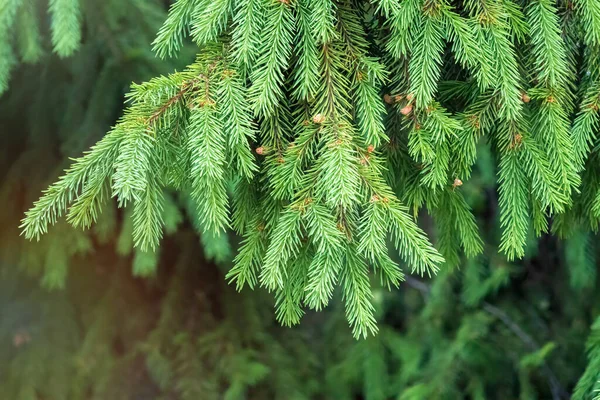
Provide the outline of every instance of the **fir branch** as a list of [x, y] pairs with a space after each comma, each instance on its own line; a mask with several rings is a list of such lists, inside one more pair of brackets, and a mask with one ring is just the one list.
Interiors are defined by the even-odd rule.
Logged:
[[306, 210], [305, 216], [307, 233], [316, 250], [315, 254], [308, 268], [308, 280], [306, 286], [306, 302], [309, 307], [318, 310], [327, 305], [332, 296], [339, 274], [343, 269], [343, 253], [345, 246], [345, 239], [342, 232], [331, 215], [329, 209], [317, 203], [310, 203]]
[[217, 39], [220, 34], [226, 28], [233, 4], [228, 0], [215, 0], [211, 1], [205, 1], [193, 10], [191, 18], [191, 35], [198, 46], [202, 46]]
[[265, 33], [264, 40], [266, 51], [259, 56], [256, 62], [256, 66], [251, 75], [252, 85], [250, 91], [250, 97], [254, 105], [255, 114], [267, 117], [272, 115], [284, 96], [282, 88], [284, 81], [284, 71], [288, 68], [293, 40], [293, 34], [295, 26], [290, 6], [284, 2], [278, 2], [269, 6], [266, 11], [265, 20], [263, 31]]
[[496, 56], [497, 84], [501, 99], [499, 112], [500, 116], [508, 121], [515, 121], [519, 119], [521, 114], [522, 108], [520, 90], [520, 78], [518, 70], [516, 56], [513, 45], [510, 41], [510, 36], [505, 25], [499, 23], [495, 25], [491, 25], [486, 29], [487, 37], [490, 43], [493, 52]]
[[409, 0], [402, 2], [399, 6], [387, 7], [391, 15], [390, 26], [391, 30], [389, 39], [386, 42], [386, 50], [390, 52], [394, 58], [400, 58], [407, 55], [412, 47], [413, 38], [410, 34], [421, 24], [421, 14], [422, 0]]
[[298, 17], [298, 34], [295, 47], [298, 50], [296, 66], [294, 69], [294, 97], [300, 100], [308, 101], [315, 98], [320, 83], [319, 68], [321, 61], [317, 46], [318, 46], [317, 36], [313, 35], [313, 27], [311, 19], [311, 3], [307, 0], [299, 0], [297, 9]]
[[409, 63], [410, 91], [414, 94], [416, 106], [422, 109], [428, 106], [437, 91], [437, 84], [440, 77], [442, 64], [443, 40], [443, 28], [441, 23], [437, 16], [427, 14], [422, 16], [419, 28], [420, 35], [415, 38], [414, 45]]
[[396, 248], [405, 261], [411, 266], [413, 272], [417, 271], [421, 275], [427, 274], [429, 276], [438, 270], [438, 265], [444, 261], [441, 256], [428, 241], [424, 233], [410, 217], [407, 213], [407, 209], [399, 204], [392, 202], [388, 208], [388, 218], [390, 218], [391, 234]]
[[157, 178], [152, 172], [148, 172], [148, 175], [145, 179], [147, 183], [144, 191], [139, 198], [134, 204], [134, 208], [132, 216], [133, 220], [133, 236], [134, 244], [143, 252], [150, 252], [154, 253], [162, 237], [164, 221], [163, 216], [164, 204], [165, 200], [162, 192], [162, 188]]
[[125, 137], [119, 150], [119, 154], [115, 162], [116, 171], [113, 176], [113, 183], [112, 188], [114, 195], [118, 199], [120, 206], [125, 206], [130, 200], [140, 200], [140, 195], [146, 191], [147, 183], [147, 175], [153, 163], [151, 159], [154, 149], [156, 140], [147, 132], [146, 124], [140, 123], [135, 126], [128, 127], [130, 130]]
[[358, 130], [361, 134], [364, 143], [371, 145], [376, 149], [383, 142], [390, 141], [385, 131], [383, 120], [386, 111], [380, 96], [381, 85], [384, 75], [383, 66], [376, 61], [366, 59], [362, 61], [365, 65], [363, 70], [359, 68], [357, 72], [355, 80], [356, 104], [356, 117]]
[[346, 306], [346, 314], [353, 332], [354, 338], [366, 338], [368, 334], [375, 334], [378, 330], [374, 314], [374, 308], [371, 301], [372, 295], [368, 278], [366, 265], [354, 246], [348, 246], [345, 255], [346, 265], [342, 277], [343, 296]]
[[336, 24], [336, 4], [330, 0], [315, 0], [311, 2], [311, 15], [310, 24], [312, 27], [314, 36], [319, 44], [327, 44], [338, 38], [338, 34], [335, 28]]
[[232, 50], [232, 59], [239, 65], [244, 77], [251, 70], [255, 62], [258, 57], [262, 39], [261, 34], [264, 21], [265, 6], [263, 0], [241, 0], [236, 4], [233, 20], [232, 38], [231, 42]]
[[226, 170], [226, 140], [216, 105], [210, 97], [205, 97], [192, 109], [187, 133], [188, 139], [186, 144], [191, 162], [192, 191], [191, 195], [198, 207], [198, 213], [202, 219], [202, 223], [207, 231], [216, 234], [225, 229], [229, 225], [228, 206], [228, 198], [225, 184]]
[[301, 303], [304, 296], [304, 290], [307, 279], [308, 267], [310, 263], [310, 259], [314, 256], [311, 252], [309, 246], [304, 246], [300, 251], [297, 257], [289, 263], [288, 272], [286, 274], [289, 278], [284, 282], [284, 287], [276, 292], [275, 298], [276, 318], [283, 326], [292, 326], [298, 324], [301, 318], [304, 314]]
[[292, 208], [288, 208], [281, 217], [277, 225], [270, 236], [270, 242], [265, 257], [264, 263], [260, 277], [261, 282], [268, 290], [282, 289], [284, 286], [284, 277], [287, 282], [288, 277], [285, 274], [285, 267], [289, 261], [295, 257], [300, 249], [301, 241], [301, 212]]
[[264, 231], [265, 228], [259, 218], [255, 217], [251, 223], [251, 228], [244, 237], [237, 255], [234, 260], [234, 267], [227, 273], [226, 278], [230, 283], [235, 282], [238, 292], [247, 284], [250, 288], [254, 288], [258, 282], [258, 273], [263, 263], [264, 254], [267, 248], [267, 244], [266, 235]]
[[48, 225], [54, 225], [59, 217], [64, 213], [69, 203], [75, 199], [89, 177], [93, 177], [97, 173], [103, 174], [113, 168], [113, 163], [116, 158], [125, 133], [120, 128], [115, 128], [82, 157], [75, 160], [73, 164], [59, 180], [45, 191], [43, 195], [25, 215], [21, 225], [22, 233], [27, 239], [35, 238], [39, 240], [41, 234], [47, 233]]
[[13, 51], [11, 41], [11, 29], [16, 19], [17, 13], [21, 4], [22, 0], [1, 0], [0, 3], [0, 94], [2, 94], [8, 87], [9, 76], [16, 63], [16, 58]]
[[519, 159], [519, 155], [517, 150], [511, 150], [502, 155], [498, 174], [499, 192], [500, 220], [501, 226], [503, 230], [500, 246], [500, 251], [504, 252], [509, 260], [522, 257], [524, 253], [529, 217], [529, 206], [527, 200], [527, 180], [525, 172]]
[[572, 130], [573, 144], [573, 148], [577, 170], [582, 172], [586, 160], [591, 148], [595, 141], [596, 137], [595, 133], [600, 125], [599, 115], [600, 99], [600, 84], [596, 83], [590, 86], [586, 92], [579, 112], [573, 124]]
[[67, 57], [73, 54], [74, 51], [78, 49], [81, 41], [81, 15], [79, 0], [50, 0], [49, 5], [50, 12], [52, 16], [52, 41], [55, 52], [61, 57]]
[[442, 12], [443, 18], [449, 29], [449, 34], [448, 38], [452, 43], [452, 48], [456, 56], [457, 61], [466, 68], [469, 68], [477, 80], [480, 90], [485, 90], [494, 84], [495, 78], [493, 75], [493, 56], [492, 51], [487, 41], [481, 39], [483, 32], [480, 25], [469, 19], [464, 18], [454, 12], [443, 7]]
[[247, 98], [246, 91], [239, 77], [237, 77], [234, 71], [228, 70], [223, 73], [223, 77], [219, 85], [217, 93], [217, 97], [219, 105], [219, 111], [223, 119], [222, 124], [223, 128], [228, 134], [228, 150], [235, 161], [235, 168], [244, 176], [248, 179], [252, 178], [257, 169], [250, 147], [249, 141], [256, 139], [256, 132]]
[[532, 3], [528, 9], [528, 21], [531, 27], [531, 40], [537, 73], [537, 78], [538, 82], [542, 83], [547, 87], [559, 90], [565, 88], [568, 74], [568, 69], [565, 50], [558, 19], [557, 11], [553, 4], [547, 0], [539, 0]]
[[25, 2], [19, 11], [17, 18], [17, 39], [19, 52], [22, 60], [26, 63], [36, 63], [41, 57], [43, 53], [39, 23], [36, 15], [35, 0], [24, 0]]
[[600, 6], [595, 0], [578, 0], [574, 3], [581, 19], [582, 26], [587, 28], [584, 33], [584, 39], [587, 46], [596, 46], [600, 44]]
[[348, 208], [353, 206], [358, 200], [357, 196], [359, 184], [359, 178], [357, 166], [357, 158], [351, 143], [351, 135], [348, 131], [351, 127], [343, 125], [336, 125], [327, 124], [323, 133], [327, 139], [323, 154], [321, 156], [318, 167], [319, 175], [317, 186], [317, 193], [325, 199], [328, 205], [335, 207]]
[[156, 39], [152, 42], [153, 49], [160, 58], [171, 57], [180, 50], [183, 44], [183, 39], [189, 31], [189, 24], [191, 21], [193, 11], [201, 4], [200, 0], [178, 0], [171, 5], [168, 16], [158, 33]]

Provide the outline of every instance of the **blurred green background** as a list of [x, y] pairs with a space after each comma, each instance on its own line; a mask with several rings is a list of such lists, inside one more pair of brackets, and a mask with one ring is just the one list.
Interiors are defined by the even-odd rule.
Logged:
[[[17, 56], [7, 92], [0, 97], [0, 175], [0, 400], [278, 399], [567, 399], [581, 376], [586, 390], [572, 398], [588, 399], [600, 373], [600, 327], [591, 326], [598, 311], [595, 239], [584, 231], [560, 243], [553, 237], [531, 238], [526, 259], [508, 264], [496, 251], [498, 225], [494, 162], [483, 143], [474, 176], [462, 189], [475, 211], [488, 247], [481, 258], [460, 261], [457, 268], [445, 268], [433, 279], [409, 277], [399, 290], [388, 291], [374, 283], [380, 333], [359, 342], [352, 338], [339, 297], [322, 313], [309, 312], [297, 328], [281, 328], [275, 320], [272, 297], [262, 290], [237, 292], [224, 279], [237, 245], [236, 237], [205, 237], [198, 233], [195, 214], [184, 197], [169, 194], [165, 214], [167, 235], [158, 253], [143, 253], [132, 248], [130, 211], [117, 208], [110, 200], [98, 223], [89, 231], [74, 230], [61, 221], [38, 243], [29, 243], [19, 236], [19, 222], [24, 212], [68, 164], [68, 157], [76, 157], [100, 139], [121, 114], [128, 85], [183, 67], [194, 58], [194, 47], [186, 48], [177, 60], [161, 61], [152, 54], [150, 44], [164, 19], [170, 2], [154, 0], [82, 1], [82, 43], [75, 55], [62, 59], [53, 54], [48, 35], [47, 2], [30, 0], [30, 16], [21, 16], [15, 30], [14, 48]], [[428, 215], [419, 220], [427, 228]]]

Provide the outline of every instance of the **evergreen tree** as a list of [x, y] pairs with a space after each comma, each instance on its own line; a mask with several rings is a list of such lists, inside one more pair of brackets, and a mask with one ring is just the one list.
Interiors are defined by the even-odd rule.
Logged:
[[[115, 196], [121, 206], [133, 203], [133, 238], [142, 251], [155, 251], [163, 234], [164, 187], [188, 191], [204, 230], [217, 235], [230, 226], [245, 237], [228, 278], [239, 286], [260, 284], [276, 294], [279, 320], [288, 325], [299, 323], [304, 305], [317, 310], [327, 305], [338, 282], [342, 286], [349, 320], [357, 337], [376, 331], [367, 269], [375, 270], [386, 285], [397, 286], [403, 278], [399, 265], [388, 256], [387, 237], [414, 273], [432, 275], [444, 260], [409, 214], [426, 206], [440, 231], [439, 247], [449, 263], [455, 263], [460, 246], [469, 257], [481, 253], [482, 246], [475, 220], [459, 188], [470, 176], [479, 137], [485, 136], [498, 162], [498, 187], [502, 236], [499, 247], [509, 260], [523, 256], [528, 228], [539, 234], [548, 230], [548, 217], [571, 210], [596, 124], [594, 50], [598, 40], [595, 1], [561, 5], [545, 1], [527, 3], [467, 1], [459, 6], [441, 1], [382, 2], [376, 4], [324, 2], [276, 2], [238, 3], [177, 0], [153, 44], [158, 56], [174, 56], [188, 32], [199, 47], [198, 59], [185, 70], [133, 86], [128, 98], [130, 108], [116, 126], [54, 184], [27, 214], [22, 226], [26, 238], [36, 238], [68, 210], [67, 220], [75, 226], [87, 228], [96, 220], [104, 199]], [[55, 31], [69, 30], [67, 18], [55, 16]], [[54, 42], [58, 54], [67, 53], [58, 40]], [[570, 133], [570, 117], [580, 108]], [[586, 206], [594, 210], [594, 200]]]
[[[160, 239], [178, 228], [183, 206], [205, 243], [205, 253], [226, 248], [229, 228], [244, 237], [227, 277], [238, 289], [260, 285], [274, 292], [277, 320], [285, 325], [297, 324], [307, 308], [320, 310], [329, 304], [338, 285], [355, 338], [377, 332], [380, 290], [406, 281], [429, 298], [416, 326], [403, 338], [385, 326], [379, 336], [345, 346], [353, 351], [333, 355], [328, 396], [350, 397], [361, 382], [366, 398], [458, 398], [467, 391], [472, 398], [488, 398], [487, 391], [496, 390], [495, 398], [512, 397], [515, 378], [521, 398], [537, 398], [536, 370], [549, 385], [539, 396], [566, 397], [555, 372], [545, 363], [557, 346], [552, 342], [541, 345], [521, 331], [520, 325], [534, 326], [533, 321], [514, 321], [508, 313], [482, 300], [504, 286], [515, 271], [495, 255], [495, 244], [507, 259], [545, 260], [526, 252], [537, 236], [552, 230], [564, 238], [571, 281], [555, 283], [581, 289], [589, 285], [594, 272], [589, 232], [597, 228], [600, 207], [595, 167], [598, 106], [596, 52], [600, 39], [600, 4], [593, 0], [574, 2], [468, 2], [420, 1], [335, 2], [318, 0], [214, 2], [177, 0], [153, 43], [159, 57], [173, 56], [183, 49], [186, 34], [198, 45], [198, 57], [184, 70], [132, 85], [125, 114], [108, 134], [73, 164], [24, 217], [21, 227], [26, 238], [38, 238], [63, 216], [74, 226], [86, 228], [116, 212], [106, 200], [115, 197], [126, 216], [118, 245], [129, 249], [129, 234], [137, 248], [133, 264], [134, 275], [151, 276], [158, 272]], [[53, 50], [62, 57], [78, 48], [81, 13], [77, 1], [53, 1], [49, 3]], [[147, 357], [148, 369], [161, 388], [169, 388], [164, 371], [178, 370], [178, 391], [190, 397], [207, 394], [185, 370], [202, 371], [184, 360], [179, 368], [164, 364], [161, 351], [172, 352], [153, 343]], [[235, 398], [266, 376], [268, 367], [250, 357], [224, 361], [217, 370], [239, 366], [238, 378], [227, 376], [229, 397]], [[12, 22], [26, 6], [6, 0], [0, 6], [5, 52], [0, 63], [0, 77], [14, 66], [13, 49], [24, 45]], [[518, 356], [518, 374], [504, 375], [484, 366], [496, 359], [492, 353], [497, 336]], [[472, 212], [473, 204], [496, 199], [497, 188], [501, 238]], [[590, 365], [574, 394], [587, 399], [596, 387], [594, 341], [590, 338]], [[469, 193], [469, 186], [496, 172], [497, 180], [485, 196]], [[51, 268], [43, 280], [49, 288], [62, 285], [67, 267]], [[403, 274], [400, 264], [423, 276], [440, 272], [431, 288]], [[396, 388], [385, 384], [387, 363], [404, 365]], [[443, 312], [453, 306], [467, 308], [460, 321], [451, 322]], [[48, 244], [49, 260], [60, 260], [59, 252], [80, 250]], [[169, 299], [180, 289], [170, 288], [163, 304], [166, 319], [174, 307]], [[435, 248], [415, 222], [417, 218], [433, 233]], [[209, 348], [220, 345], [206, 336], [207, 359], [218, 358]], [[184, 337], [175, 345], [202, 346]], [[451, 268], [466, 259], [470, 260], [460, 273]], [[277, 393], [277, 379], [265, 393]], [[217, 340], [232, 333], [226, 327]], [[461, 285], [452, 281], [453, 274], [461, 277]], [[418, 341], [430, 333], [431, 343]], [[197, 347], [185, 347], [182, 357]], [[491, 331], [500, 322], [505, 330]], [[150, 336], [161, 336], [159, 327]]]

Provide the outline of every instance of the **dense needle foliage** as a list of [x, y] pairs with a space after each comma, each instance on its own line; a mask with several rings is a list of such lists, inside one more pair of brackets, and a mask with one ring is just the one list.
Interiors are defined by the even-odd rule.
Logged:
[[[132, 270], [136, 276], [154, 276], [160, 259], [159, 245], [164, 233], [174, 233], [182, 219], [179, 209], [185, 207], [196, 231], [201, 232], [206, 254], [227, 246], [230, 229], [243, 237], [226, 279], [238, 288], [262, 286], [274, 293], [277, 320], [284, 325], [297, 325], [307, 309], [323, 310], [338, 287], [355, 338], [378, 332], [377, 318], [384, 319], [380, 288], [398, 287], [405, 279], [428, 299], [419, 322], [403, 338], [384, 324], [380, 335], [348, 346], [357, 347], [331, 369], [344, 372], [348, 364], [364, 363], [364, 369], [355, 369], [330, 389], [351, 397], [354, 383], [365, 382], [365, 397], [375, 399], [400, 394], [402, 399], [459, 398], [461, 391], [475, 398], [512, 396], [512, 377], [493, 377], [481, 372], [493, 347], [489, 332], [494, 321], [503, 322], [508, 331], [495, 332], [501, 339], [517, 336], [524, 347], [517, 351], [520, 397], [537, 398], [530, 371], [540, 367], [553, 399], [566, 396], [555, 373], [544, 362], [557, 343], [539, 344], [503, 311], [483, 299], [503, 287], [517, 270], [505, 262], [525, 257], [536, 265], [551, 261], [526, 252], [533, 236], [549, 232], [568, 238], [564, 257], [573, 268], [569, 281], [553, 283], [577, 289], [593, 286], [595, 272], [589, 239], [600, 221], [600, 182], [596, 172], [600, 93], [600, 3], [595, 0], [556, 2], [385, 0], [371, 2], [316, 0], [177, 0], [172, 6], [152, 45], [158, 57], [178, 56], [188, 35], [197, 46], [197, 59], [184, 70], [132, 85], [124, 115], [108, 133], [64, 173], [27, 212], [21, 227], [26, 238], [38, 238], [63, 216], [74, 226], [88, 228], [115, 210], [109, 200], [114, 197], [126, 216], [119, 243], [126, 249], [129, 233], [137, 248]], [[39, 16], [26, 10], [37, 2], [0, 0], [0, 77], [0, 88], [6, 88], [17, 48], [24, 63], [39, 59], [40, 34], [15, 22], [28, 13], [33, 24]], [[77, 0], [49, 1], [51, 47], [60, 57], [72, 54], [81, 40], [81, 19], [87, 15]], [[573, 396], [588, 399], [597, 384], [599, 352], [593, 336], [589, 340], [590, 363]], [[395, 389], [375, 380], [387, 377], [386, 363], [404, 365]], [[67, 272], [66, 267], [43, 276], [47, 287], [62, 286]], [[431, 287], [404, 275], [401, 264], [424, 277], [439, 274]], [[454, 306], [465, 307], [461, 322], [447, 320], [440, 314]], [[496, 210], [484, 202], [498, 203], [500, 235], [490, 217]], [[252, 365], [256, 381], [260, 381], [262, 366]], [[424, 334], [433, 334], [431, 342], [414, 342]], [[416, 219], [433, 234], [433, 246]], [[239, 382], [241, 394], [253, 381]], [[461, 277], [461, 283], [452, 282], [454, 273]], [[570, 383], [574, 372], [565, 372]], [[471, 211], [476, 203], [481, 214]]]

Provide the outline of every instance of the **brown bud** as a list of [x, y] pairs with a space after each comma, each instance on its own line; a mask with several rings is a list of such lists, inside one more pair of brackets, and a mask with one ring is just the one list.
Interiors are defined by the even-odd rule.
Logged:
[[527, 93], [523, 92], [521, 95], [521, 98], [524, 103], [529, 103], [531, 99], [529, 95]]
[[415, 130], [418, 131], [421, 129], [421, 125], [418, 123], [416, 123], [414, 127]]
[[371, 202], [375, 203], [376, 202], [380, 200], [379, 196], [376, 194], [374, 194], [371, 198]]
[[522, 135], [519, 133], [518, 133], [514, 136], [514, 140], [516, 144], [520, 144], [522, 141]]
[[552, 96], [550, 96], [545, 100], [549, 103], [553, 103], [557, 100]]
[[260, 155], [266, 154], [265, 153], [265, 148], [263, 146], [256, 148], [256, 153]]
[[461, 181], [459, 178], [455, 178], [455, 179], [452, 186], [453, 186], [453, 188], [459, 187], [463, 185], [462, 179]]
[[513, 138], [512, 142], [509, 144], [509, 148], [512, 149], [516, 148], [517, 147], [521, 144], [522, 140], [522, 135], [519, 133], [518, 133], [514, 135]]
[[412, 93], [410, 93], [406, 95], [406, 98], [409, 102], [413, 100], [414, 98], [414, 94]]
[[470, 115], [468, 118], [468, 119], [471, 124], [475, 129], [479, 129], [480, 128], [480, 124], [479, 117], [476, 115]]
[[319, 124], [323, 123], [325, 120], [325, 116], [319, 113], [312, 117], [314, 123]]
[[367, 149], [367, 153], [372, 153], [375, 149], [374, 144], [373, 146], [372, 144], [368, 146]]
[[383, 97], [385, 103], [389, 104], [393, 104], [395, 101], [390, 94], [385, 94]]
[[283, 164], [285, 161], [283, 157], [278, 157], [277, 161], [279, 162], [277, 163]]
[[400, 113], [405, 116], [410, 114], [411, 113], [413, 108], [412, 105], [408, 104], [400, 110]]
[[404, 96], [400, 95], [395, 95], [394, 97], [394, 101], [397, 103], [403, 100]]

